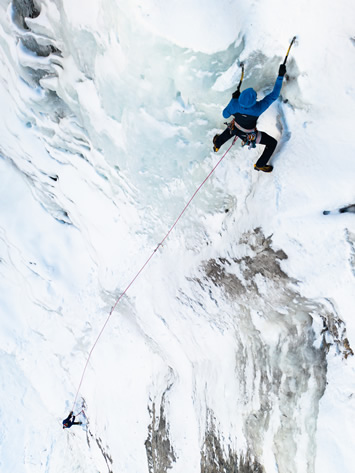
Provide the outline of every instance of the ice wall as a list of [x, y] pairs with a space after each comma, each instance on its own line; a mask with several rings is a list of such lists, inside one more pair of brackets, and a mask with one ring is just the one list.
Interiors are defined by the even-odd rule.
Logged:
[[[343, 385], [342, 407], [327, 417], [330, 402], [334, 402], [334, 385], [326, 390], [327, 356], [331, 367], [328, 384], [336, 372], [353, 373], [347, 327], [351, 345], [353, 295], [351, 220], [345, 222], [321, 221], [322, 204], [351, 199], [352, 184], [349, 139], [340, 143], [344, 169], [318, 175], [322, 165], [332, 163], [333, 147], [319, 139], [331, 123], [325, 115], [325, 102], [335, 114], [348, 109], [354, 95], [347, 77], [341, 101], [328, 100], [328, 83], [319, 86], [319, 66], [329, 63], [321, 41], [317, 42], [317, 61], [309, 50], [319, 9], [313, 6], [304, 23], [304, 10], [279, 2], [183, 2], [129, 2], [128, 6], [109, 1], [2, 1], [0, 18], [2, 127], [1, 151], [1, 234], [2, 388], [1, 466], [7, 471], [121, 471], [161, 471], [318, 472], [337, 448], [342, 453], [342, 471], [349, 471], [349, 439], [335, 444], [333, 430], [338, 415], [345, 417], [352, 408], [352, 384]], [[87, 401], [88, 429], [63, 432], [59, 421], [70, 409], [87, 356], [114, 302], [172, 224], [180, 211], [215, 163], [210, 140], [222, 126], [221, 111], [239, 79], [238, 60], [246, 62], [245, 87], [253, 86], [260, 96], [270, 90], [290, 37], [303, 32], [291, 56], [281, 100], [260, 121], [260, 126], [280, 140], [273, 176], [256, 176], [251, 167], [258, 153], [235, 146], [198, 196], [170, 238], [119, 306], [92, 358], [80, 394]], [[337, 10], [333, 26], [343, 34], [345, 51], [352, 52], [349, 24]], [[330, 268], [342, 286], [328, 278]], [[317, 29], [324, 40], [325, 25]], [[318, 420], [320, 400], [324, 403]], [[15, 455], [10, 449], [16, 439]]]

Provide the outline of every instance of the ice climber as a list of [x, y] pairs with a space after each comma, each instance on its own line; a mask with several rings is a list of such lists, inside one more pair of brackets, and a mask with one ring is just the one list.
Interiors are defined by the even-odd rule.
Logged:
[[62, 423], [63, 425], [63, 429], [68, 428], [69, 428], [73, 425], [80, 425], [83, 423], [81, 422], [75, 422], [75, 416], [73, 415], [73, 411], [71, 411], [66, 419], [64, 419]]
[[216, 153], [222, 145], [233, 136], [237, 135], [242, 141], [244, 145], [254, 148], [256, 144], [266, 145], [264, 151], [254, 166], [255, 170], [266, 172], [272, 172], [273, 166], [267, 164], [273, 153], [277, 144], [277, 140], [265, 132], [257, 130], [256, 125], [259, 117], [279, 96], [281, 89], [284, 76], [286, 72], [286, 64], [281, 64], [279, 68], [279, 72], [272, 92], [259, 101], [257, 101], [257, 94], [253, 88], [249, 88], [241, 92], [239, 88], [232, 94], [232, 98], [227, 106], [223, 111], [223, 117], [227, 119], [232, 115], [235, 117], [221, 135], [217, 134], [213, 139], [213, 148]]

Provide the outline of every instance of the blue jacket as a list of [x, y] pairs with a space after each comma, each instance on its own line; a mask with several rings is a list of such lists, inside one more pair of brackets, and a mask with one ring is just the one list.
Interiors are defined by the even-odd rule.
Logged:
[[[254, 118], [255, 124], [257, 119], [279, 96], [281, 90], [283, 79], [282, 75], [277, 77], [277, 78], [272, 92], [266, 96], [260, 101], [255, 100], [257, 96], [254, 89], [248, 88], [241, 93], [238, 99], [232, 99], [223, 111], [223, 117], [227, 119], [232, 115], [236, 115], [239, 114], [245, 117]], [[238, 117], [236, 117], [237, 124], [239, 122]]]

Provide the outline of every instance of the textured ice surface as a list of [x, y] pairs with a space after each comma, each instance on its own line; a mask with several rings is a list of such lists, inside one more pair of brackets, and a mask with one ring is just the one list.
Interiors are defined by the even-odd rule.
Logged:
[[[354, 105], [352, 4], [336, 10], [330, 2], [256, 2], [250, 4], [193, 0], [188, 2], [132, 1], [120, 6], [111, 0], [1, 1], [0, 22], [0, 90], [1, 104], [0, 177], [0, 380], [0, 471], [23, 472], [172, 471], [297, 473], [352, 472], [354, 365], [351, 346], [354, 338], [354, 215], [322, 216], [323, 209], [341, 207], [353, 203], [354, 147], [350, 130]], [[240, 78], [239, 60], [247, 65], [243, 87], [254, 87], [260, 97], [271, 89], [288, 43], [294, 34], [299, 35], [288, 62], [288, 80], [283, 85], [282, 98], [261, 117], [258, 127], [279, 139], [272, 176], [253, 174], [252, 165], [261, 150], [247, 151], [236, 144], [193, 202], [176, 229], [117, 307], [91, 358], [74, 412], [81, 411], [81, 396], [86, 400], [89, 424], [63, 432], [61, 421], [71, 408], [87, 356], [115, 301], [160, 241], [218, 158], [212, 153], [211, 138], [224, 127], [221, 112]], [[327, 139], [335, 121], [342, 124], [341, 139]]]

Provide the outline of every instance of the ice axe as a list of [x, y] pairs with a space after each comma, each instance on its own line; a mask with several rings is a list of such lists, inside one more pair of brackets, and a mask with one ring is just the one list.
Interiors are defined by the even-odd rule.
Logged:
[[241, 77], [238, 86], [236, 90], [232, 95], [233, 98], [238, 99], [240, 94], [240, 88], [242, 84], [244, 76], [244, 64], [243, 62], [238, 65], [242, 68]]
[[288, 49], [284, 60], [283, 65], [287, 65], [286, 64], [290, 50], [292, 46], [296, 39], [296, 36], [294, 36], [290, 44]]
[[240, 63], [240, 66], [242, 69], [240, 81], [237, 89], [239, 89], [239, 91], [242, 84], [244, 77], [244, 63], [242, 63], [244, 62]]

